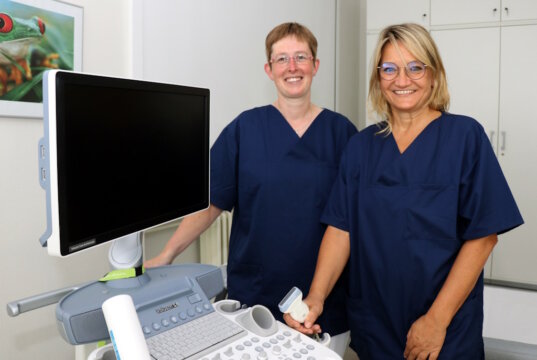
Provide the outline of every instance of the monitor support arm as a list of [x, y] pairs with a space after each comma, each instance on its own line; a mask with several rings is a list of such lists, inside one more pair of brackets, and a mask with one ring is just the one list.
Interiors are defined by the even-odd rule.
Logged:
[[112, 269], [126, 269], [140, 267], [143, 263], [142, 238], [142, 232], [136, 232], [119, 238], [114, 241], [109, 249], [109, 262]]

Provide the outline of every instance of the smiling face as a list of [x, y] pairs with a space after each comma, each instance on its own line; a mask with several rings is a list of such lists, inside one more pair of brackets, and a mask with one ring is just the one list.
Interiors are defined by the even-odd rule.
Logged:
[[397, 49], [392, 43], [388, 42], [382, 51], [381, 64], [387, 62], [395, 64], [400, 68], [399, 73], [394, 79], [390, 80], [380, 79], [380, 90], [392, 109], [392, 114], [397, 115], [418, 113], [428, 109], [428, 103], [431, 96], [433, 84], [433, 77], [430, 69], [426, 68], [426, 72], [424, 76], [417, 80], [410, 79], [404, 69], [406, 64], [417, 60], [399, 41]]
[[290, 58], [288, 64], [269, 63], [265, 64], [265, 70], [270, 79], [274, 81], [279, 97], [290, 99], [309, 98], [310, 94], [312, 81], [318, 69], [319, 63], [318, 59], [309, 60], [302, 63], [297, 63], [294, 57], [298, 54], [303, 54], [312, 55], [307, 43], [299, 40], [294, 36], [289, 36], [283, 38], [272, 45], [272, 51], [271, 58], [274, 59], [282, 55], [286, 55]]

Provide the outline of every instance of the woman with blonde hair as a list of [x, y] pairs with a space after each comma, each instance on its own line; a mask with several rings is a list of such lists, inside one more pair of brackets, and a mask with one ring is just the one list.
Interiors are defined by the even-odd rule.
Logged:
[[372, 108], [382, 119], [380, 123], [370, 126], [351, 139], [342, 157], [339, 174], [321, 219], [328, 225], [321, 245], [315, 275], [305, 302], [311, 307], [303, 326], [286, 316], [287, 323], [305, 333], [315, 333], [318, 329], [314, 322], [323, 311], [324, 300], [348, 262], [349, 282], [347, 303], [352, 346], [362, 360], [377, 359], [485, 359], [482, 334], [483, 316], [483, 266], [498, 240], [497, 235], [520, 225], [523, 221], [483, 128], [475, 119], [447, 112], [449, 98], [444, 67], [435, 44], [427, 30], [417, 24], [402, 24], [388, 27], [381, 32], [373, 57], [374, 65], [370, 81], [370, 101]]

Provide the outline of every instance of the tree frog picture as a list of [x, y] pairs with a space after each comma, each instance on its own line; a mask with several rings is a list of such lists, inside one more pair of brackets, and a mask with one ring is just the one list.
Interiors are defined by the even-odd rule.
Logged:
[[41, 102], [42, 98], [41, 82], [44, 71], [48, 69], [58, 69], [73, 70], [73, 18], [15, 2], [0, 0], [1, 5], [0, 10], [0, 100], [14, 101]]
[[40, 41], [45, 33], [45, 25], [43, 21], [37, 17], [28, 20], [16, 18], [4, 13], [0, 13], [0, 84], [1, 82], [0, 94], [3, 95], [8, 92], [8, 82], [12, 81], [16, 85], [20, 85], [23, 81], [23, 77], [27, 80], [32, 80], [32, 75], [30, 65], [30, 54], [29, 49], [31, 45]]

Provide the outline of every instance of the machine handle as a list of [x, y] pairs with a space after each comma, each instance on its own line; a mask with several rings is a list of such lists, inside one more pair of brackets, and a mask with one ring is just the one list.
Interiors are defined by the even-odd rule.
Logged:
[[11, 302], [7, 304], [7, 312], [9, 316], [13, 317], [17, 316], [22, 313], [37, 309], [46, 306], [59, 302], [63, 297], [71, 292], [80, 288], [87, 284], [81, 284], [73, 286], [55, 290], [48, 292], [32, 296], [22, 299]]

